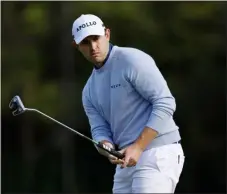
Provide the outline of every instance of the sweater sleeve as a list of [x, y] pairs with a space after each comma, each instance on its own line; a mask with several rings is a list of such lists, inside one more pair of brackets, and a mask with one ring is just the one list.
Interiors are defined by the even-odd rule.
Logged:
[[84, 90], [82, 96], [83, 107], [88, 118], [91, 129], [92, 138], [96, 141], [99, 142], [105, 140], [106, 140], [112, 143], [113, 145], [112, 135], [109, 124], [105, 121], [105, 120], [98, 112], [92, 104], [89, 99], [86, 92], [85, 91], [87, 90]]
[[144, 53], [140, 55], [135, 55], [132, 57], [128, 58], [128, 64], [126, 74], [127, 78], [132, 85], [135, 89], [141, 96], [152, 104], [150, 116], [146, 124], [146, 126], [155, 130], [160, 134], [165, 133], [165, 130], [168, 129], [166, 125], [170, 119], [172, 119], [173, 114], [176, 108], [175, 100], [171, 93], [165, 80], [161, 73], [157, 67], [153, 59], [147, 54]]

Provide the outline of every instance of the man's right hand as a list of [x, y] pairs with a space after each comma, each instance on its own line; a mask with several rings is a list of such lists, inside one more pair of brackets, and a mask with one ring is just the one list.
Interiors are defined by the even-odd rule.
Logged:
[[[125, 162], [121, 159], [118, 159], [118, 158], [110, 154], [106, 151], [96, 146], [97, 149], [100, 154], [108, 158], [111, 163], [114, 164], [122, 164]], [[111, 148], [115, 149], [114, 145], [108, 141], [104, 140], [100, 142]]]

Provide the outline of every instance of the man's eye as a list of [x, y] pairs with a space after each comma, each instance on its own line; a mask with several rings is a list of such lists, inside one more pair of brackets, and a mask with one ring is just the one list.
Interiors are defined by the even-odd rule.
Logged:
[[94, 36], [93, 39], [93, 41], [97, 41], [99, 38], [99, 36]]
[[89, 44], [89, 41], [85, 39], [86, 40], [84, 40], [80, 43], [84, 45], [86, 44]]

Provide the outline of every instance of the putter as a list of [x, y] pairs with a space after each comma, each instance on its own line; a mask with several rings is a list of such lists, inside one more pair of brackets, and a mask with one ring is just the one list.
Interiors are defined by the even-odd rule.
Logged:
[[9, 104], [9, 108], [11, 109], [13, 116], [16, 116], [21, 114], [27, 111], [34, 112], [38, 113], [47, 118], [64, 127], [70, 130], [80, 136], [96, 145], [98, 147], [104, 150], [113, 155], [119, 159], [123, 159], [124, 157], [124, 155], [117, 151], [111, 148], [100, 142], [97, 142], [82, 134], [75, 130], [60, 122], [47, 115], [40, 111], [36, 109], [29, 108], [25, 108], [25, 107], [21, 100], [19, 96], [15, 96], [10, 102]]

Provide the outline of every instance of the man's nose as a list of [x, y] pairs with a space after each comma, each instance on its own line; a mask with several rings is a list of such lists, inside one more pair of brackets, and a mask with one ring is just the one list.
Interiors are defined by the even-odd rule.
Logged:
[[90, 46], [92, 50], [96, 50], [97, 46], [97, 42], [95, 41], [91, 41], [90, 44]]

